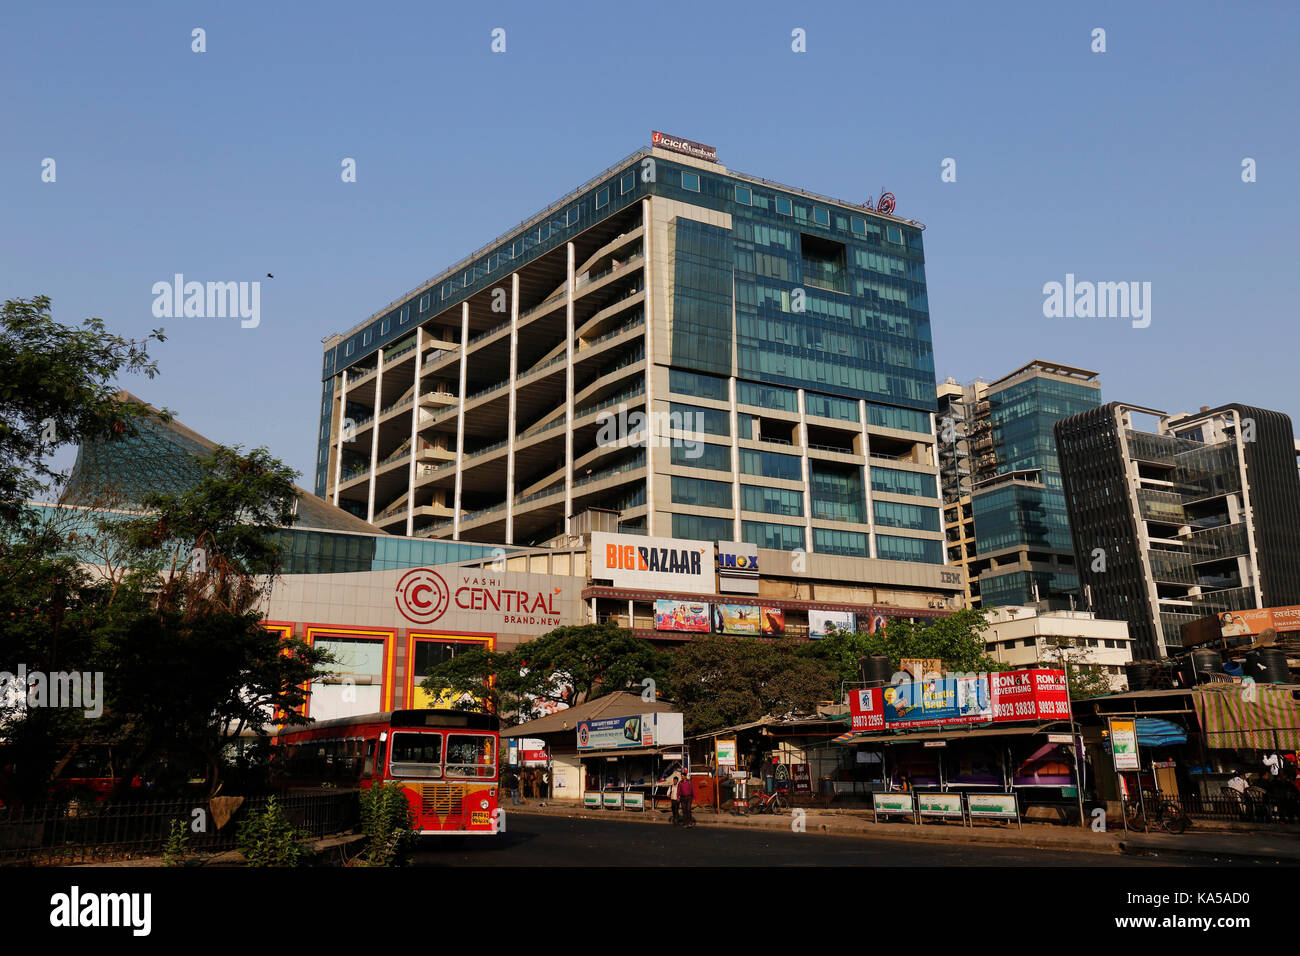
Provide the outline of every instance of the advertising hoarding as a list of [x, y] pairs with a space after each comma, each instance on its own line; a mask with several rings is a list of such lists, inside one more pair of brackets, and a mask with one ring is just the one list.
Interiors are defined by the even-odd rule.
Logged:
[[695, 633], [708, 633], [710, 629], [710, 605], [706, 603], [676, 601], [660, 599], [655, 601], [655, 630]]
[[756, 605], [713, 604], [714, 632], [723, 634], [756, 636], [762, 633], [760, 608]]
[[991, 793], [973, 793], [968, 794], [968, 811], [971, 817], [1009, 819], [1014, 819], [1018, 817], [1017, 799], [1014, 793], [1007, 794]]
[[719, 590], [726, 593], [759, 594], [759, 562], [757, 545], [741, 542], [717, 541], [717, 565]]
[[849, 692], [851, 730], [870, 731], [969, 724], [1043, 720], [1070, 716], [1064, 671], [1043, 669], [987, 675], [968, 675], [902, 683], [882, 688], [856, 689]]
[[887, 616], [877, 613], [860, 613], [856, 615], [856, 628], [859, 633], [873, 634], [884, 629], [887, 623]]
[[785, 632], [785, 609], [769, 607], [762, 607], [762, 634], [773, 636], [783, 636]]
[[631, 715], [620, 717], [603, 718], [579, 722], [576, 729], [578, 750], [606, 750], [624, 748], [632, 748], [644, 746], [643, 727], [645, 716], [650, 716], [651, 734], [653, 726], [653, 715]]
[[715, 759], [718, 767], [735, 767], [737, 763], [737, 739], [715, 739]]
[[684, 154], [699, 159], [715, 163], [718, 161], [716, 147], [684, 139], [653, 130], [651, 140], [653, 146]]
[[713, 543], [695, 540], [652, 537], [604, 532], [593, 532], [590, 537], [590, 573], [593, 580], [609, 580], [614, 587], [712, 593], [714, 584]]
[[1110, 718], [1109, 723], [1111, 747], [1115, 770], [1120, 771], [1139, 770], [1140, 764], [1135, 719]]
[[837, 632], [855, 632], [855, 617], [853, 612], [809, 609], [808, 613], [809, 627], [809, 638], [823, 638], [833, 630]]

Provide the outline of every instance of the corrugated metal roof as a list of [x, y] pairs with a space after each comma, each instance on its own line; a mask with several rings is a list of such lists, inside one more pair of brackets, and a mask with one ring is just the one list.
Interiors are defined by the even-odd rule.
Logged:
[[629, 716], [645, 713], [672, 712], [676, 708], [672, 703], [643, 701], [637, 694], [618, 691], [536, 720], [502, 731], [501, 737], [530, 737], [559, 732], [574, 732], [579, 721], [603, 718]]

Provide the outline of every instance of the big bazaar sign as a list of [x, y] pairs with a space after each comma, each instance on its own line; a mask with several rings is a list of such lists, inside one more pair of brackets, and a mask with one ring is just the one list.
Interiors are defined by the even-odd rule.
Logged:
[[616, 588], [648, 588], [712, 592], [714, 583], [713, 547], [711, 543], [689, 540], [596, 532], [591, 535], [590, 567], [592, 579], [609, 579]]
[[1000, 673], [939, 678], [850, 691], [851, 730], [874, 731], [1069, 718], [1070, 708], [1065, 674], [1063, 670], [1034, 669]]

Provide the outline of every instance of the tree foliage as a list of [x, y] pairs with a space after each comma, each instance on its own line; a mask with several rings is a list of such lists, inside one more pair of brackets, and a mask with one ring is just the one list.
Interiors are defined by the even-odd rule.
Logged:
[[682, 709], [686, 733], [699, 733], [772, 716], [814, 713], [818, 702], [835, 699], [837, 693], [835, 672], [823, 662], [801, 654], [794, 640], [760, 641], [707, 634], [673, 650], [669, 667], [669, 693]]
[[665, 654], [627, 630], [608, 623], [558, 627], [534, 640], [502, 653], [475, 649], [456, 656], [432, 669], [421, 686], [433, 694], [465, 695], [478, 701], [508, 724], [519, 723], [538, 715], [537, 702], [573, 703], [595, 699], [612, 691], [630, 689], [641, 692], [645, 678], [661, 683], [665, 669]]
[[6, 301], [0, 309], [0, 524], [18, 521], [21, 503], [45, 490], [57, 475], [48, 467], [47, 458], [60, 447], [80, 441], [131, 433], [133, 419], [149, 412], [144, 405], [116, 400], [115, 376], [140, 373], [150, 378], [157, 374], [156, 364], [148, 355], [149, 342], [165, 340], [161, 329], [138, 341], [107, 333], [100, 318], [87, 318], [79, 329], [55, 321], [48, 296]]

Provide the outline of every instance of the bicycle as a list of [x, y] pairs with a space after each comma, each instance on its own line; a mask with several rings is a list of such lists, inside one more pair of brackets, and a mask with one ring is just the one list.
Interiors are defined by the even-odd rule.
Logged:
[[777, 790], [770, 794], [755, 794], [750, 796], [747, 802], [749, 812], [774, 814], [780, 812], [784, 813], [791, 809], [790, 801], [783, 790]]
[[1144, 794], [1146, 805], [1146, 813], [1144, 818], [1141, 802], [1129, 801], [1127, 812], [1127, 822], [1129, 829], [1138, 832], [1166, 832], [1174, 834], [1182, 834], [1190, 824], [1191, 820], [1178, 804], [1153, 793], [1147, 792]]

